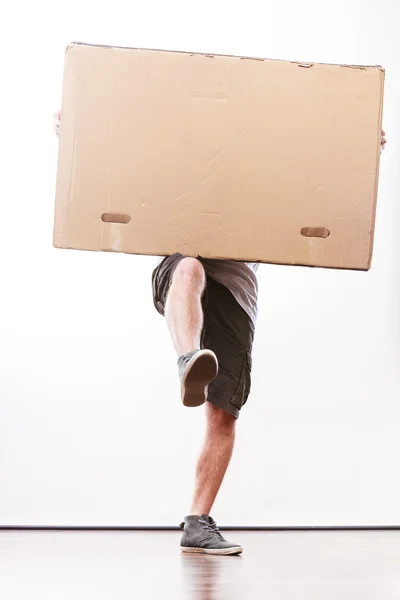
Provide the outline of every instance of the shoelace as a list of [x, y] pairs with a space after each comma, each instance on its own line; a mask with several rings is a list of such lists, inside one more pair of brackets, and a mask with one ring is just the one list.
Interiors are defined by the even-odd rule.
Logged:
[[202, 524], [202, 527], [207, 530], [213, 532], [217, 533], [220, 537], [221, 535], [220, 530], [215, 522], [211, 523], [208, 522], [203, 519], [199, 518], [199, 523]]
[[180, 360], [182, 364], [182, 366], [186, 366], [187, 364], [199, 350], [196, 349], [181, 357], [180, 356]]

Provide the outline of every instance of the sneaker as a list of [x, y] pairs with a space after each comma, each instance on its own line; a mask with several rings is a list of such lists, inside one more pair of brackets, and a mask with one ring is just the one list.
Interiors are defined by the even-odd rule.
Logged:
[[208, 515], [202, 514], [201, 516], [197, 515], [192, 515], [185, 517], [185, 521], [180, 524], [180, 528], [184, 531], [181, 541], [181, 551], [189, 553], [199, 553], [228, 555], [239, 554], [244, 550], [241, 546], [230, 542], [224, 539], [217, 526], [216, 522]]
[[181, 381], [181, 395], [182, 401], [185, 406], [192, 407], [199, 406], [205, 402], [207, 393], [207, 386], [216, 378], [218, 371], [218, 362], [215, 353], [210, 350], [198, 350], [196, 349], [182, 356], [178, 360], [178, 364]]

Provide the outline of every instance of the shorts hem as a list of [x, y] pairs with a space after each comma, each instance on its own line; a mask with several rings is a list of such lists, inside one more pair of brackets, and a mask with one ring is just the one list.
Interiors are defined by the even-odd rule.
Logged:
[[208, 398], [206, 400], [215, 406], [224, 410], [233, 416], [237, 419], [238, 419], [240, 411], [235, 406], [231, 405], [228, 406], [226, 405]]

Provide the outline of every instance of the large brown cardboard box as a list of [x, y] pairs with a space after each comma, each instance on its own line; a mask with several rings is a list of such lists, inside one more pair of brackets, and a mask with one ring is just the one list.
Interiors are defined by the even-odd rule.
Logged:
[[178, 252], [193, 256], [367, 270], [371, 264], [379, 167], [384, 71], [381, 67], [317, 64], [227, 56], [73, 44], [66, 50], [61, 119], [54, 234], [55, 247], [160, 255]]

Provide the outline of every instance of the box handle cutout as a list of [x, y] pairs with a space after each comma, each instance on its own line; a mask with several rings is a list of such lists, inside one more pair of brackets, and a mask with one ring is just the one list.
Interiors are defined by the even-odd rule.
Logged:
[[329, 237], [330, 233], [330, 232], [327, 228], [321, 227], [303, 227], [301, 230], [301, 235], [302, 235], [306, 237], [312, 237], [325, 238]]
[[111, 213], [106, 213], [102, 214], [101, 219], [103, 222], [110, 223], [127, 224], [130, 222], [131, 218], [130, 216], [125, 214]]

